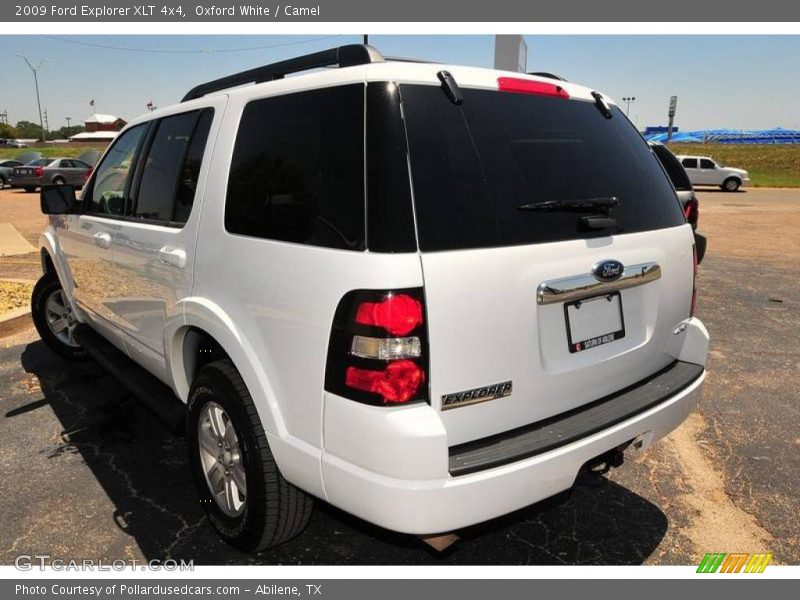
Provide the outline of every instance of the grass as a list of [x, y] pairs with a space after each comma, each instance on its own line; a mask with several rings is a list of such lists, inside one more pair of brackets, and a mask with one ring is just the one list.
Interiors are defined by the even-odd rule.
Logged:
[[39, 152], [45, 157], [51, 157], [55, 158], [60, 157], [77, 158], [84, 153], [90, 150], [97, 150], [102, 152], [106, 146], [78, 146], [62, 145], [61, 144], [43, 147], [15, 148], [0, 148], [0, 159], [13, 159], [23, 154], [30, 152]]
[[669, 148], [676, 154], [684, 154], [710, 156], [724, 165], [744, 169], [749, 172], [753, 187], [786, 187], [795, 188], [800, 187], [800, 144], [789, 145], [745, 144], [684, 144], [670, 143]]

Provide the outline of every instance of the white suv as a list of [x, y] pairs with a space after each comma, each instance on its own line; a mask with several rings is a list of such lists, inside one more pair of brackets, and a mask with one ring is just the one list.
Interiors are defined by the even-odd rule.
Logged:
[[745, 170], [721, 165], [709, 157], [697, 156], [678, 155], [677, 157], [681, 162], [693, 185], [704, 185], [717, 186], [728, 192], [736, 192], [741, 187], [750, 185], [749, 173]]
[[[649, 148], [620, 110], [601, 94], [569, 82], [485, 69], [387, 60], [369, 46], [348, 46], [248, 71], [194, 88], [181, 103], [134, 120], [121, 132], [95, 169], [78, 201], [69, 185], [43, 189], [42, 210], [52, 216], [40, 242], [45, 274], [33, 292], [33, 315], [43, 341], [67, 359], [90, 355], [115, 373], [146, 405], [177, 430], [184, 422], [190, 461], [201, 500], [220, 535], [234, 546], [253, 552], [298, 535], [309, 519], [312, 495], [384, 528], [424, 536], [447, 533], [518, 509], [570, 488], [580, 470], [618, 464], [625, 448], [647, 447], [686, 418], [704, 379], [708, 334], [694, 314], [696, 261], [692, 235], [670, 183]], [[334, 65], [290, 78], [285, 74]]]

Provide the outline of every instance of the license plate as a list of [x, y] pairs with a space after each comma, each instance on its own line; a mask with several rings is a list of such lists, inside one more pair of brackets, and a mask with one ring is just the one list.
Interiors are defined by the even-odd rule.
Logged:
[[565, 303], [564, 308], [569, 350], [572, 354], [610, 343], [625, 336], [625, 331], [621, 297], [619, 292], [612, 293], [571, 302]]

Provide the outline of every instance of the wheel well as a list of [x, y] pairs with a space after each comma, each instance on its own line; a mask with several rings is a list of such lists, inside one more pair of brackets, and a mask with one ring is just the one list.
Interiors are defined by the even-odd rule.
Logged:
[[733, 175], [729, 175], [731, 176], [726, 177], [724, 181], [722, 182], [724, 183], [730, 180], [735, 180], [741, 183], [741, 179], [739, 176]]
[[183, 366], [187, 384], [190, 386], [196, 372], [205, 365], [215, 361], [229, 357], [222, 347], [210, 334], [196, 327], [190, 327], [186, 332], [183, 339], [183, 347], [182, 352]]
[[44, 248], [41, 252], [42, 271], [45, 275], [50, 274], [56, 274], [56, 272], [53, 261], [48, 252]]

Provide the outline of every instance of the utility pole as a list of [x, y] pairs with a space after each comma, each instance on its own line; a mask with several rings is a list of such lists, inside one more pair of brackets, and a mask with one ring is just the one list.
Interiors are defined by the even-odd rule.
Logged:
[[42, 136], [43, 143], [46, 140], [45, 133], [40, 98], [37, 71], [50, 59], [45, 59], [39, 62], [36, 67], [33, 66], [27, 57], [17, 52], [17, 56], [23, 58], [34, 76], [35, 86], [39, 116], [40, 127]]
[[49, 130], [49, 124], [47, 112], [47, 110], [45, 107], [43, 120], [44, 122], [44, 126], [45, 136], [43, 141], [47, 141], [48, 134]]

